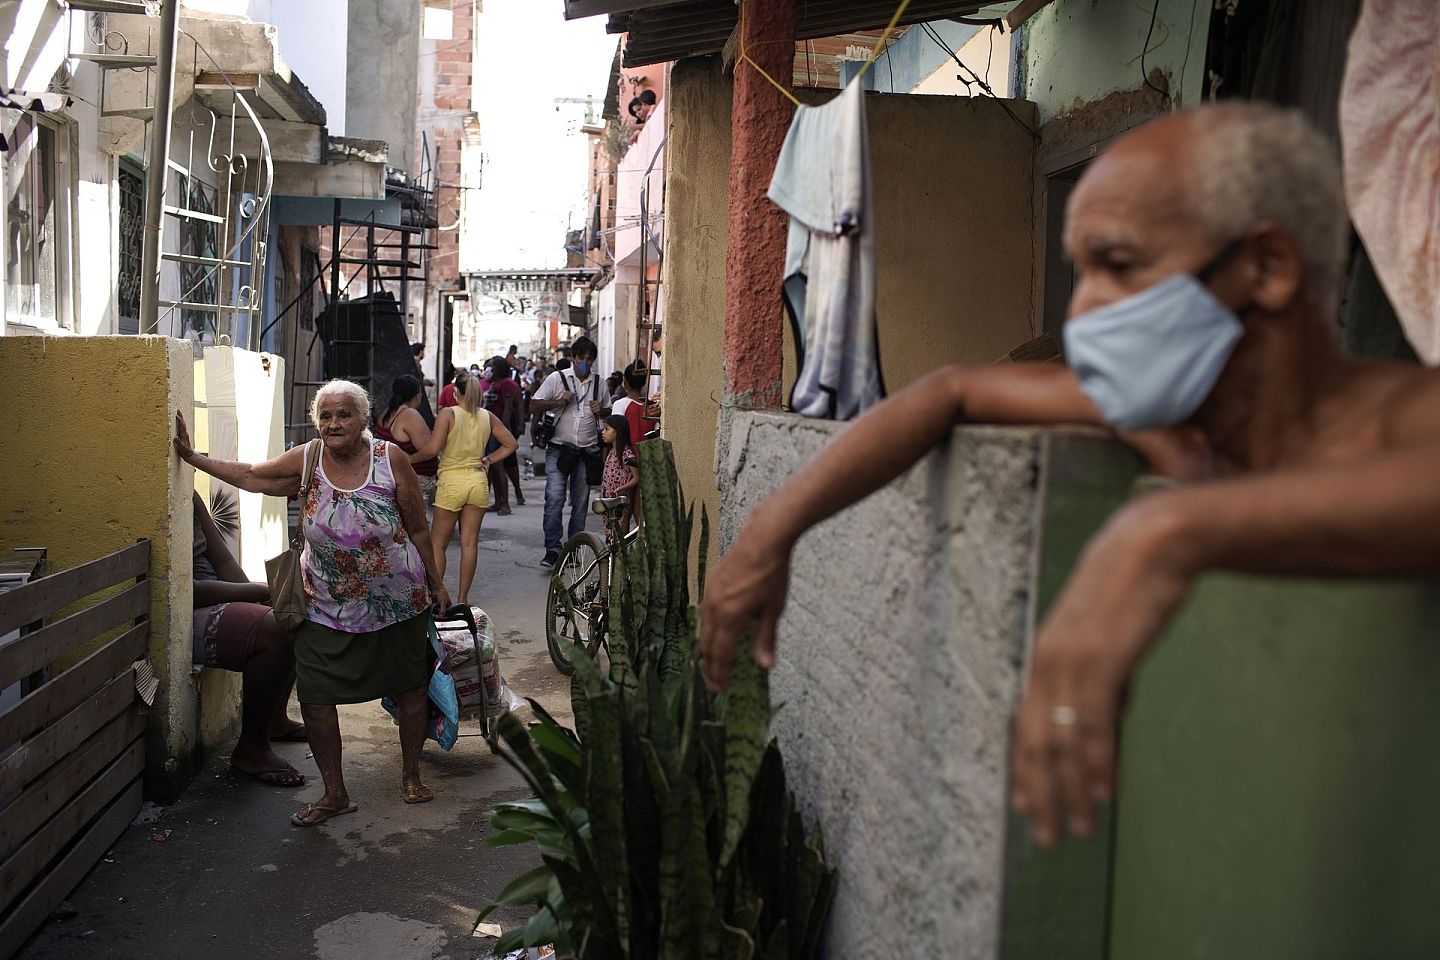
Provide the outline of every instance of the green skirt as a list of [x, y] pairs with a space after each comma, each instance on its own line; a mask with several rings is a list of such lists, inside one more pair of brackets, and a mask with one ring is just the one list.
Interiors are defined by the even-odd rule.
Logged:
[[366, 702], [427, 686], [432, 672], [428, 639], [429, 612], [372, 632], [347, 633], [306, 620], [295, 635], [295, 654], [297, 698], [301, 704], [330, 705]]

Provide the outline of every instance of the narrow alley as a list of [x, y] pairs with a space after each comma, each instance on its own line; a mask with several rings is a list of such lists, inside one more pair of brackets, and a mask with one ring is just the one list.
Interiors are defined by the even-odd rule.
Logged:
[[[528, 847], [485, 847], [493, 804], [529, 794], [507, 764], [492, 755], [472, 723], [462, 724], [462, 738], [450, 753], [427, 741], [421, 765], [437, 799], [429, 804], [405, 805], [399, 787], [399, 748], [396, 726], [376, 702], [341, 709], [346, 779], [360, 810], [307, 831], [292, 827], [289, 816], [305, 802], [319, 797], [320, 783], [306, 745], [277, 743], [275, 748], [311, 780], [300, 790], [264, 786], [229, 773], [227, 751], [217, 752], [177, 804], [149, 806], [19, 957], [25, 960], [194, 960], [252, 960], [260, 952], [280, 960], [469, 960], [487, 955], [493, 940], [472, 936], [477, 915], [507, 883], [537, 860]], [[473, 601], [494, 619], [504, 676], [517, 696], [537, 698], [556, 718], [570, 723], [569, 681], [556, 671], [545, 649], [543, 618], [547, 572], [540, 567], [543, 544], [539, 520], [544, 488], [542, 478], [524, 481], [529, 505], [485, 518]], [[505, 927], [523, 918], [528, 911], [506, 909], [494, 919]], [[449, 570], [458, 570], [459, 546], [451, 545]]]
[[1440, 338], [1440, 0], [0, 0], [0, 960], [1434, 960], [1440, 956]]

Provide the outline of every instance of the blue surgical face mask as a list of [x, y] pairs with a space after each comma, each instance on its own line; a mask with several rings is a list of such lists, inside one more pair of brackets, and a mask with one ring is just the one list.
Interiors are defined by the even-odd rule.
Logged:
[[1233, 311], [1211, 294], [1204, 281], [1218, 271], [1240, 246], [1236, 240], [1195, 274], [1181, 273], [1133, 295], [1069, 320], [1063, 328], [1067, 363], [1076, 374], [1085, 393], [1096, 403], [1107, 423], [1120, 430], [1144, 430], [1178, 425], [1193, 415], [1213, 389], [1244, 329]]
[[591, 367], [591, 363], [587, 361], [580, 361], [576, 360], [573, 365], [577, 376], [583, 378], [589, 375]]

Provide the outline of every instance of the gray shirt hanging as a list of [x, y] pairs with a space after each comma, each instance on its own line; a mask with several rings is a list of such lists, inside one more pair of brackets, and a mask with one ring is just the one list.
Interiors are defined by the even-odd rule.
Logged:
[[875, 250], [868, 135], [863, 89], [853, 81], [840, 95], [821, 107], [798, 107], [778, 159], [768, 196], [790, 215], [783, 294], [795, 331], [800, 370], [791, 398], [792, 409], [807, 417], [851, 419], [884, 397], [875, 332]]

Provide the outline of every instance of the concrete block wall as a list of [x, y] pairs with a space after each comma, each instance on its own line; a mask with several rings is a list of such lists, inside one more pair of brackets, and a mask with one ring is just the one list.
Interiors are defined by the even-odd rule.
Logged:
[[[808, 822], [822, 824], [828, 857], [841, 871], [826, 955], [835, 960], [881, 957], [992, 958], [998, 956], [1005, 855], [1007, 730], [1020, 675], [1037, 531], [1037, 487], [1042, 435], [1029, 429], [972, 428], [960, 431], [893, 485], [804, 537], [794, 554], [789, 605], [780, 626], [779, 660], [771, 682], [777, 714], [773, 729], [783, 748], [788, 775]], [[783, 415], [736, 412], [722, 479], [728, 488], [720, 535], [727, 546], [751, 508], [817, 452], [844, 425]]]
[[191, 674], [192, 470], [174, 456], [171, 440], [175, 411], [190, 412], [193, 400], [191, 345], [184, 341], [148, 336], [68, 338], [7, 337], [0, 340], [0, 437], [7, 455], [0, 459], [0, 550], [29, 545], [49, 548], [50, 569], [57, 572], [149, 537], [152, 545], [149, 655], [161, 680], [160, 694], [150, 716], [147, 769], [152, 788], [183, 777], [198, 761], [200, 749], [197, 688]]
[[[1205, 575], [1133, 677], [1120, 727], [1117, 795], [1095, 836], [1040, 851], [1007, 810], [1009, 727], [1032, 625], [1060, 592], [1089, 539], [1126, 501], [1152, 487], [1133, 452], [1099, 431], [965, 427], [885, 490], [811, 531], [796, 549], [772, 690], [777, 735], [802, 812], [822, 829], [841, 882], [829, 928], [828, 958], [931, 957], [1018, 960], [1148, 960], [1159, 957], [1264, 957], [1270, 960], [1440, 956], [1440, 929], [1434, 922], [1440, 837], [1431, 808], [1440, 786], [1440, 726], [1433, 705], [1440, 682], [1440, 581], [1433, 576], [1364, 581]], [[720, 533], [727, 545], [756, 503], [794, 472], [844, 426], [772, 414], [736, 413], [724, 473], [728, 489]]]

